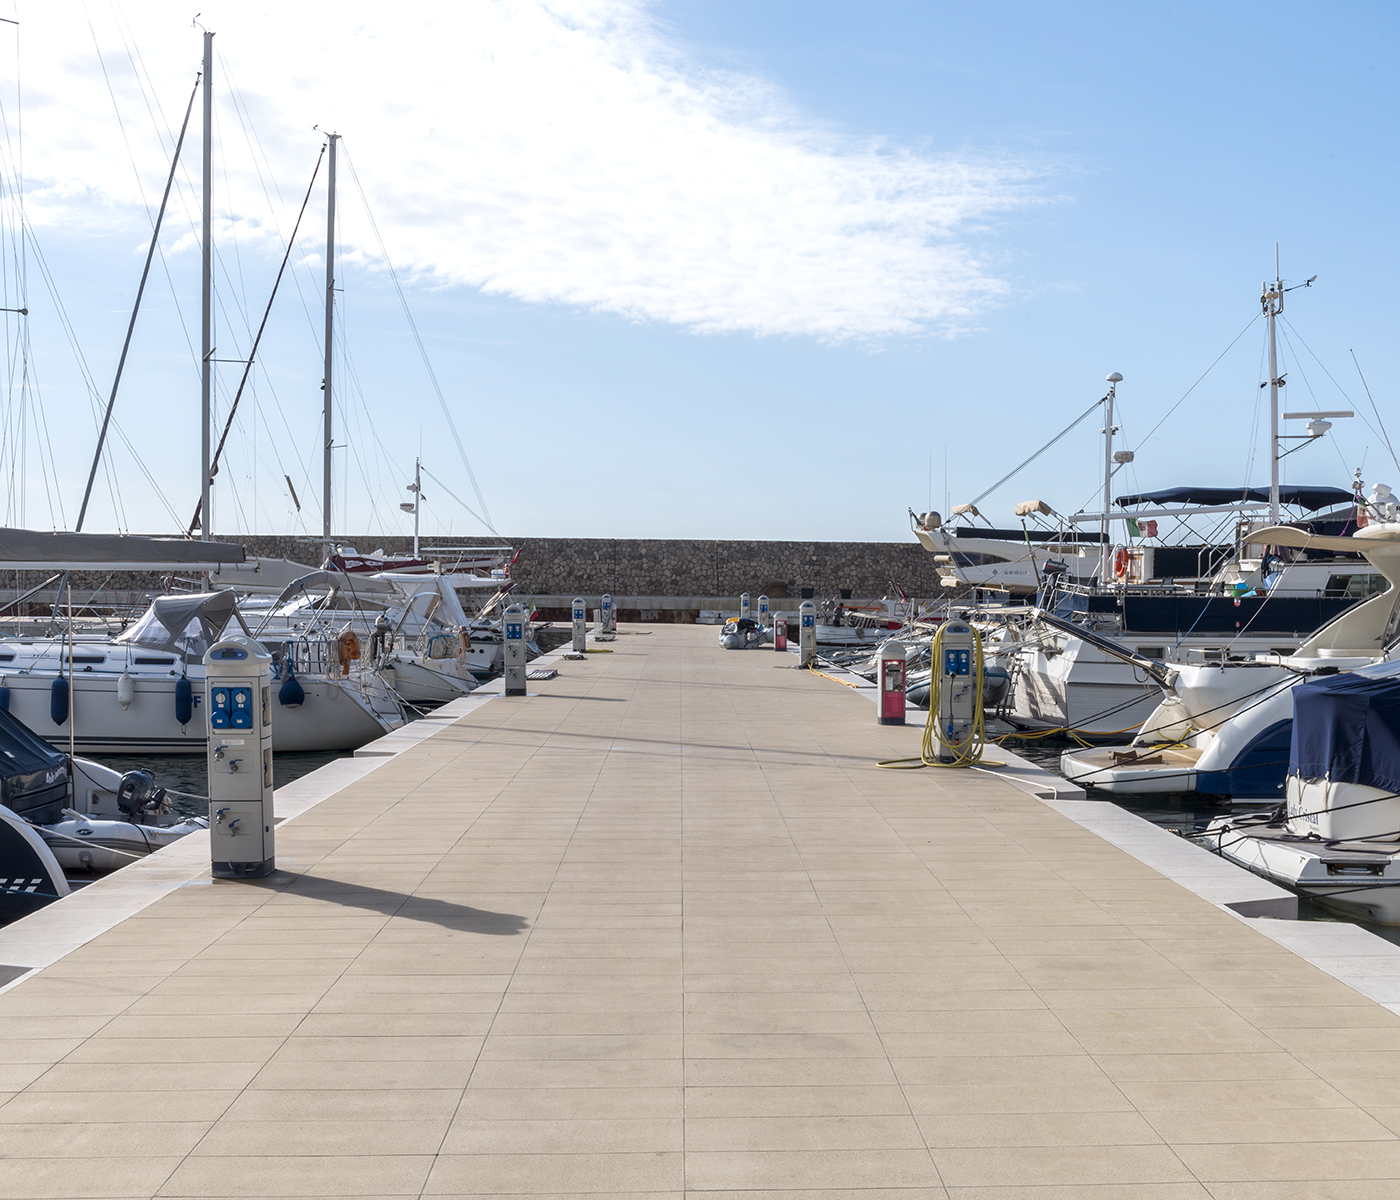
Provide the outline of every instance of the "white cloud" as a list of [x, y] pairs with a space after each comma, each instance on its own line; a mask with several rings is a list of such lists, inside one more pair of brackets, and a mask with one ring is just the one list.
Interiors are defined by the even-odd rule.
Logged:
[[[967, 245], [991, 215], [1025, 201], [1027, 173], [1013, 164], [970, 161], [842, 138], [805, 119], [761, 79], [700, 67], [634, 4], [492, 0], [387, 8], [382, 3], [204, 5], [201, 21], [216, 31], [220, 207], [246, 236], [289, 228], [288, 206], [299, 201], [318, 141], [313, 124], [341, 132], [399, 268], [443, 284], [467, 285], [532, 303], [553, 302], [708, 331], [746, 331], [840, 339], [954, 330], [1007, 288]], [[143, 233], [133, 172], [81, 6], [52, 2], [22, 9], [26, 87], [25, 141], [32, 210], [42, 220], [106, 226], [125, 219], [136, 245]], [[121, 8], [92, 7], [93, 24], [150, 202], [157, 199], [166, 161], [128, 52], [137, 50], [168, 123], [177, 126], [201, 51], [188, 4], [144, 1]], [[235, 83], [283, 196], [274, 223], [230, 89]], [[370, 253], [374, 247], [349, 187], [343, 189], [347, 243]], [[198, 108], [186, 157], [190, 180], [197, 176]], [[169, 238], [189, 229], [190, 195]]]

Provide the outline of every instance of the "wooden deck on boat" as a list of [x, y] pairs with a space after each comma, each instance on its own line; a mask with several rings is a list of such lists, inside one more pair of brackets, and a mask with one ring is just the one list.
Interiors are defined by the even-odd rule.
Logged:
[[917, 752], [918, 729], [877, 727], [869, 699], [772, 653], [719, 651], [710, 627], [636, 626], [523, 699], [493, 699], [278, 829], [278, 876], [253, 885], [193, 879], [0, 996], [0, 1198], [556, 1196], [1036, 1200], [1376, 1198], [1400, 1195], [1400, 1017], [1022, 791], [983, 773], [875, 770], [873, 761]]

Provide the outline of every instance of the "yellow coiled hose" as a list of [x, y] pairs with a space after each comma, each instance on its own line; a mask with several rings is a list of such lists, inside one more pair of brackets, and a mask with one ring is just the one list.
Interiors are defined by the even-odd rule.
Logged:
[[[877, 767], [891, 769], [920, 769], [924, 767], [946, 767], [963, 768], [977, 766], [999, 767], [1006, 764], [982, 759], [985, 742], [985, 717], [983, 703], [984, 681], [984, 659], [980, 634], [973, 628], [972, 681], [974, 691], [974, 713], [971, 737], [959, 747], [946, 739], [938, 718], [943, 673], [938, 668], [942, 661], [942, 640], [947, 627], [945, 623], [940, 626], [934, 638], [931, 650], [931, 675], [927, 715], [919, 757], [878, 762]], [[948, 762], [939, 758], [940, 751], [952, 755]]]

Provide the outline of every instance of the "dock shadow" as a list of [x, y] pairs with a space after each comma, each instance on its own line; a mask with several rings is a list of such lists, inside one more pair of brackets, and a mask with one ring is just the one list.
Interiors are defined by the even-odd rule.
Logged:
[[436, 898], [411, 895], [319, 876], [301, 875], [279, 870], [260, 883], [273, 885], [282, 895], [315, 900], [435, 925], [447, 929], [490, 936], [518, 936], [529, 928], [528, 920], [520, 915], [484, 910]]

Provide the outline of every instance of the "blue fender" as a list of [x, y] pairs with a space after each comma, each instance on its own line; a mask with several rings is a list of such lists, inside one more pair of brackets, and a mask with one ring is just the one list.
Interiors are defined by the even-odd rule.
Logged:
[[51, 721], [57, 726], [61, 726], [66, 723], [69, 717], [70, 701], [69, 684], [65, 677], [58, 675], [51, 684], [50, 710]]
[[193, 709], [193, 688], [188, 678], [183, 676], [177, 680], [175, 690], [175, 713], [177, 721], [183, 726], [189, 723], [192, 717]]

